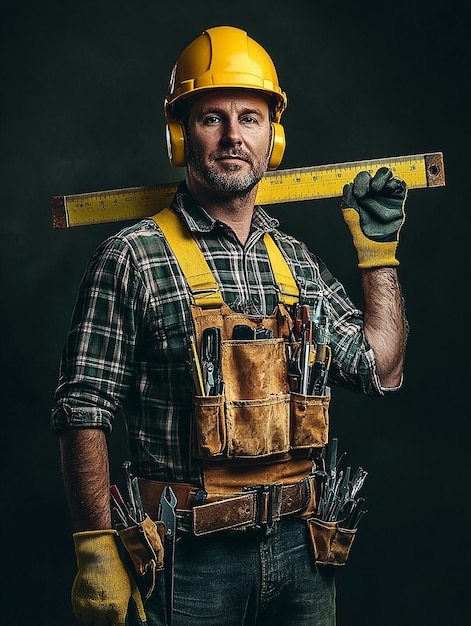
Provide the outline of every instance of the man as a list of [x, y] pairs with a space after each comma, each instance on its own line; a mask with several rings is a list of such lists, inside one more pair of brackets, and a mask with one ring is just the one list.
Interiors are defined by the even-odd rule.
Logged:
[[[315, 563], [311, 519], [315, 512], [315, 467], [327, 438], [327, 412], [330, 384], [378, 395], [401, 386], [406, 330], [395, 253], [404, 216], [405, 184], [383, 168], [373, 176], [363, 172], [345, 188], [342, 209], [357, 249], [365, 302], [363, 314], [356, 308], [323, 263], [300, 242], [277, 230], [277, 222], [255, 205], [257, 185], [265, 171], [279, 166], [285, 145], [280, 119], [287, 102], [272, 62], [266, 51], [242, 31], [227, 26], [208, 29], [183, 51], [174, 68], [165, 105], [170, 161], [186, 168], [186, 181], [179, 186], [170, 210], [125, 229], [97, 249], [83, 279], [62, 364], [51, 424], [59, 435], [65, 487], [76, 530], [74, 538], [79, 570], [72, 591], [73, 610], [83, 624], [130, 624], [218, 625], [267, 624], [332, 626], [335, 622], [335, 588], [332, 567]], [[122, 407], [125, 411], [133, 473], [139, 477], [145, 511], [157, 521], [160, 499], [170, 485], [177, 498], [178, 537], [173, 558], [165, 552], [165, 574], [159, 573], [162, 534], [151, 539], [154, 553], [137, 576], [113, 528], [109, 498], [110, 488], [107, 440], [114, 416]], [[291, 355], [306, 344], [308, 371], [314, 355], [301, 333], [321, 316], [328, 329], [329, 379], [320, 392], [293, 367], [300, 364]], [[156, 577], [144, 606], [146, 588], [135, 584], [149, 578], [149, 571]], [[195, 368], [193, 344], [202, 369]]]

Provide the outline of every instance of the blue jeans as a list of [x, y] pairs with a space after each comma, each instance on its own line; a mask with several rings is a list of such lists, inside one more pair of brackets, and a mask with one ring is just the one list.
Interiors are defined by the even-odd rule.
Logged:
[[[177, 542], [175, 564], [175, 587], [172, 626], [263, 626], [267, 625], [294, 626], [335, 626], [335, 586], [333, 568], [328, 566], [315, 567], [306, 522], [293, 517], [283, 518], [267, 535], [263, 531], [223, 532], [198, 538], [186, 534]], [[145, 605], [149, 626], [165, 626], [165, 605], [162, 575], [156, 589]], [[128, 626], [139, 626], [141, 622], [128, 617]]]

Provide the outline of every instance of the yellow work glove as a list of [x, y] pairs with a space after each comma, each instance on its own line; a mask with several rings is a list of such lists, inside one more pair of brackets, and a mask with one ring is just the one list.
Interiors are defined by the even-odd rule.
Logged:
[[358, 268], [367, 268], [391, 266], [396, 266], [400, 263], [396, 258], [396, 252], [399, 241], [399, 233], [405, 219], [404, 207], [407, 194], [407, 189], [404, 181], [393, 176], [391, 169], [382, 166], [373, 177], [366, 171], [359, 172], [352, 183], [345, 185], [341, 206], [344, 219], [350, 230], [358, 256]]
[[78, 571], [72, 589], [71, 595], [73, 612], [77, 619], [88, 626], [124, 626], [130, 598], [134, 599], [140, 617], [145, 623], [146, 617], [141, 596], [135, 582], [125, 567], [119, 555], [115, 539], [117, 531], [111, 530], [79, 532], [73, 535], [77, 560]]

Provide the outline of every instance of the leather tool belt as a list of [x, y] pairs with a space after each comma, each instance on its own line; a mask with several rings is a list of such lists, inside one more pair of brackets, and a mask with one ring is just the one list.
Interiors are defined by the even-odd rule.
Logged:
[[[291, 515], [301, 515], [311, 508], [313, 493], [313, 476], [309, 476], [299, 482], [291, 485], [277, 483], [244, 487], [243, 493], [226, 495], [221, 499], [211, 502], [198, 503], [201, 492], [198, 488], [186, 484], [172, 483], [170, 485], [177, 498], [176, 512], [180, 530], [200, 536], [220, 531], [258, 529], [265, 527], [270, 527], [284, 516]], [[139, 485], [144, 506], [152, 519], [158, 519], [158, 505], [162, 491], [168, 483], [139, 479]], [[213, 499], [216, 494], [210, 494]]]

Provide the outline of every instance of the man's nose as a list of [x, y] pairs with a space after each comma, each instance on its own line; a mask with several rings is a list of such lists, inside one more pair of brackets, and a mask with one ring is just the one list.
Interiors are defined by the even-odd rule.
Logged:
[[223, 131], [222, 142], [226, 145], [242, 145], [242, 140], [240, 132], [240, 125], [238, 119], [228, 118], [225, 122]]

